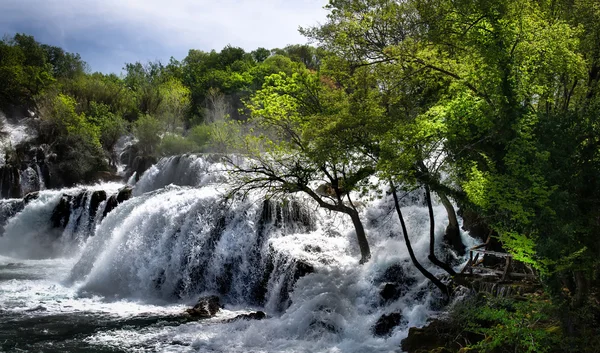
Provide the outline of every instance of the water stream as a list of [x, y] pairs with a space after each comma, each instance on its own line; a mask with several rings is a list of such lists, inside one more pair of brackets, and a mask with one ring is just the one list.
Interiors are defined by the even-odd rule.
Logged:
[[[122, 185], [113, 183], [59, 190], [43, 190], [35, 200], [0, 200], [0, 221], [5, 222], [0, 244], [0, 351], [75, 352], [400, 352], [400, 342], [407, 334], [409, 327], [423, 325], [439, 308], [438, 292], [411, 266], [389, 195], [375, 201], [364, 200], [361, 211], [374, 257], [364, 266], [358, 264], [360, 254], [350, 222], [344, 215], [324, 211], [298, 194], [284, 201], [269, 201], [256, 194], [242, 200], [226, 200], [227, 176], [217, 159], [203, 156], [178, 156], [164, 159], [145, 173], [134, 187], [133, 196], [104, 215], [110, 195], [117, 195]], [[420, 192], [404, 197], [403, 209], [415, 251], [427, 266], [429, 219]], [[214, 318], [192, 322], [182, 314], [200, 295], [218, 294], [224, 307]], [[382, 314], [401, 313], [401, 324], [386, 337], [375, 337], [372, 328]], [[384, 302], [379, 293], [391, 275], [403, 285], [396, 299]], [[436, 204], [436, 236], [442, 253], [442, 237], [447, 222], [444, 207]], [[259, 321], [226, 321], [234, 316], [253, 310], [264, 310], [269, 318]], [[57, 225], [56, 209], [65, 198], [70, 208]], [[106, 200], [92, 202], [92, 194], [106, 191]], [[468, 245], [473, 241], [465, 234], [463, 241]]]

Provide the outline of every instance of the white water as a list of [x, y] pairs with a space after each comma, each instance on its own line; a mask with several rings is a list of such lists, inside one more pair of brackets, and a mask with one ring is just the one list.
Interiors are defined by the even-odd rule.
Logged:
[[[25, 312], [28, 316], [86, 311], [121, 317], [146, 314], [167, 315], [179, 313], [201, 294], [219, 293], [227, 309], [211, 320], [173, 325], [151, 325], [147, 327], [120, 327], [91, 334], [84, 340], [89, 344], [133, 351], [266, 352], [399, 352], [400, 341], [406, 336], [409, 327], [423, 325], [436, 310], [437, 292], [410, 264], [390, 198], [366, 203], [363, 215], [373, 257], [366, 265], [358, 266], [359, 250], [349, 220], [344, 216], [324, 211], [306, 199], [299, 200], [299, 210], [287, 203], [280, 221], [262, 217], [265, 212], [261, 198], [224, 202], [222, 195], [227, 176], [220, 172], [223, 166], [201, 157], [187, 156], [165, 159], [145, 173], [135, 187], [134, 198], [121, 204], [96, 225], [91, 236], [67, 226], [58, 241], [40, 241], [55, 236], [47, 224], [49, 216], [65, 190], [41, 192], [39, 199], [30, 203], [7, 223], [5, 235], [0, 241], [0, 254], [26, 258], [72, 254], [71, 259], [22, 260], [15, 266], [41, 272], [34, 279], [0, 282], [0, 310]], [[411, 194], [402, 207], [417, 257], [427, 266], [429, 219], [418, 194]], [[382, 305], [379, 295], [382, 274], [393, 264], [401, 264], [406, 277], [415, 278], [414, 284], [396, 301]], [[387, 338], [374, 337], [371, 329], [380, 315], [399, 311], [403, 317], [402, 324]], [[271, 318], [261, 321], [223, 323], [223, 319], [250, 309], [265, 310]], [[298, 261], [311, 265], [316, 271], [299, 279], [292, 288], [290, 281]], [[446, 221], [445, 208], [436, 204], [436, 235], [440, 244]], [[256, 291], [263, 283], [266, 289], [263, 298], [257, 298]], [[2, 256], [0, 264], [15, 261]], [[277, 206], [266, 209], [276, 215]], [[42, 306], [44, 311], [26, 311]], [[281, 293], [292, 290], [288, 298]], [[267, 272], [270, 263], [275, 269]]]
[[13, 148], [17, 145], [32, 138], [34, 136], [34, 132], [27, 126], [26, 122], [27, 118], [23, 118], [17, 121], [9, 121], [4, 114], [5, 113], [0, 112], [0, 124], [1, 128], [0, 133], [0, 165], [4, 163], [4, 151], [8, 148]]

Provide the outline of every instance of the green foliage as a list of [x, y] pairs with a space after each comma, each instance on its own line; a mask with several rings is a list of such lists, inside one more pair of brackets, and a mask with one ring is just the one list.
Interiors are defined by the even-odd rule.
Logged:
[[146, 114], [141, 116], [134, 124], [134, 134], [137, 139], [140, 152], [144, 155], [153, 155], [161, 141], [160, 133], [163, 131], [159, 120], [150, 115]]
[[101, 103], [91, 102], [88, 115], [88, 121], [92, 124], [97, 127], [100, 133], [100, 141], [104, 149], [110, 153], [112, 152], [118, 140], [126, 131], [126, 121], [121, 117], [113, 113], [108, 105]]
[[158, 147], [159, 154], [162, 156], [167, 156], [178, 155], [193, 152], [199, 152], [198, 147], [194, 141], [185, 138], [181, 136], [167, 133], [162, 138]]
[[511, 299], [498, 298], [472, 299], [458, 305], [452, 312], [453, 320], [461, 323], [463, 329], [485, 336], [483, 340], [471, 347], [479, 352], [514, 352], [541, 353], [554, 351], [561, 339], [561, 328], [550, 301], [546, 298], [529, 297], [526, 301], [515, 301]]
[[13, 38], [0, 42], [0, 108], [11, 105], [15, 106], [28, 105], [32, 105], [34, 97], [39, 94], [55, 81], [52, 75], [52, 65], [47, 62], [47, 56], [41, 45], [35, 41], [33, 37], [22, 34], [16, 34]]
[[158, 117], [163, 123], [166, 130], [172, 133], [176, 131], [176, 129], [180, 128], [190, 107], [190, 92], [188, 88], [184, 86], [179, 80], [174, 79], [170, 79], [159, 86], [159, 91], [161, 95], [161, 102], [158, 109]]

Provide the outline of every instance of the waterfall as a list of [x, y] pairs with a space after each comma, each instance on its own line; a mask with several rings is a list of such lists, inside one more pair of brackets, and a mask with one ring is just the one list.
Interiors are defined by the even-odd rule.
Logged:
[[96, 210], [105, 206], [100, 202], [92, 203], [93, 195], [107, 191], [111, 194], [117, 194], [119, 189], [122, 185], [114, 183], [107, 183], [84, 188], [82, 187], [58, 190], [46, 190], [31, 194], [24, 199], [8, 199], [0, 200], [0, 222], [3, 227], [0, 238], [0, 254], [21, 258], [50, 258], [77, 254], [79, 249], [85, 242], [88, 237], [93, 235], [95, 229], [94, 225], [103, 214]]
[[[231, 351], [262, 350], [266, 341], [277, 347], [295, 347], [299, 344], [307, 351], [350, 351], [386, 351], [399, 344], [410, 326], [421, 326], [438, 308], [439, 293], [410, 263], [390, 194], [374, 200], [362, 199], [360, 210], [372, 251], [372, 259], [365, 265], [358, 265], [360, 253], [352, 223], [346, 215], [326, 211], [311, 200], [295, 194], [284, 200], [270, 200], [259, 194], [250, 194], [243, 199], [227, 197], [228, 175], [218, 156], [183, 156], [164, 158], [144, 173], [131, 190], [119, 184], [106, 184], [68, 189], [40, 191], [34, 200], [0, 200], [0, 221], [6, 220], [0, 243], [0, 254], [28, 258], [72, 257], [74, 264], [66, 276], [65, 284], [76, 291], [81, 298], [102, 298], [113, 301], [128, 300], [150, 304], [191, 303], [201, 295], [218, 295], [227, 308], [259, 308], [274, 317], [256, 325], [233, 322], [227, 331], [213, 325], [202, 326], [204, 336], [190, 338], [189, 344], [199, 351], [213, 351], [213, 347], [227, 347]], [[443, 274], [427, 261], [429, 242], [429, 219], [422, 192], [418, 190], [404, 194], [402, 205], [415, 254], [428, 269], [437, 275]], [[385, 339], [372, 336], [372, 328], [380, 317], [394, 312], [401, 320]], [[447, 221], [444, 206], [435, 203], [437, 250], [462, 262], [444, 248], [442, 240]], [[110, 333], [112, 338], [131, 334], [126, 331]], [[191, 334], [189, 328], [181, 328], [181, 335]]]

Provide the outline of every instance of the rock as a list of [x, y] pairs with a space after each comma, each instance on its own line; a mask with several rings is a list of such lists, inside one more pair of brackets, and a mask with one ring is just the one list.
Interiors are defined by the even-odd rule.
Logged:
[[67, 224], [69, 220], [71, 211], [71, 204], [73, 200], [73, 196], [65, 194], [63, 194], [57, 206], [55, 207], [51, 216], [51, 223], [54, 228], [64, 228]]
[[253, 312], [246, 314], [242, 314], [235, 317], [231, 319], [226, 320], [226, 322], [232, 322], [240, 320], [261, 320], [266, 318], [267, 317], [265, 313], [261, 311], [256, 311], [258, 312]]
[[125, 187], [120, 189], [117, 195], [113, 195], [108, 198], [104, 209], [103, 216], [104, 218], [110, 212], [116, 208], [119, 204], [131, 198], [133, 189], [129, 187]]
[[99, 206], [101, 202], [106, 201], [107, 197], [106, 191], [102, 190], [97, 190], [92, 193], [90, 199], [90, 210], [89, 208], [90, 219], [94, 219]]
[[120, 203], [129, 199], [132, 197], [132, 193], [133, 189], [130, 187], [125, 187], [121, 189], [120, 189], [117, 195], [116, 199], [118, 203]]
[[313, 266], [307, 263], [297, 259], [296, 264], [296, 269], [294, 273], [294, 283], [300, 278], [315, 272], [315, 270]]
[[155, 157], [149, 156], [139, 156], [134, 159], [134, 160], [130, 169], [131, 173], [130, 174], [136, 173], [136, 180], [137, 182], [146, 170], [147, 170], [153, 165], [157, 163], [157, 159]]
[[213, 296], [200, 297], [197, 303], [193, 308], [185, 310], [189, 315], [195, 318], [209, 318], [215, 316], [220, 309], [220, 300], [218, 296]]
[[1, 194], [2, 198], [21, 198], [21, 189], [20, 172], [18, 168], [10, 165], [5, 165], [0, 168], [0, 178]]
[[105, 208], [103, 212], [103, 218], [110, 212], [115, 208], [116, 208], [118, 204], [116, 195], [112, 195], [107, 200]]
[[392, 332], [395, 327], [399, 326], [402, 320], [402, 315], [399, 313], [392, 313], [387, 315], [385, 314], [380, 317], [372, 328], [373, 333], [375, 336], [382, 337], [390, 336]]
[[385, 283], [383, 287], [380, 291], [380, 296], [382, 300], [386, 303], [394, 301], [400, 298], [402, 294], [403, 290], [402, 291], [402, 286], [396, 283], [391, 283], [387, 282], [389, 283]]
[[463, 347], [467, 341], [470, 344], [474, 344], [486, 338], [482, 335], [465, 330], [462, 326], [441, 320], [433, 320], [428, 325], [421, 328], [411, 327], [407, 337], [401, 343], [402, 350], [408, 353], [437, 352], [441, 353], [457, 351]]
[[32, 201], [37, 199], [39, 196], [39, 191], [35, 191], [37, 192], [32, 192], [27, 194], [23, 199], [25, 205]]
[[376, 281], [379, 283], [385, 283], [380, 293], [381, 296], [384, 301], [392, 301], [397, 299], [401, 296], [402, 292], [406, 291], [416, 283], [416, 279], [406, 274], [402, 263], [395, 263], [388, 267]]

